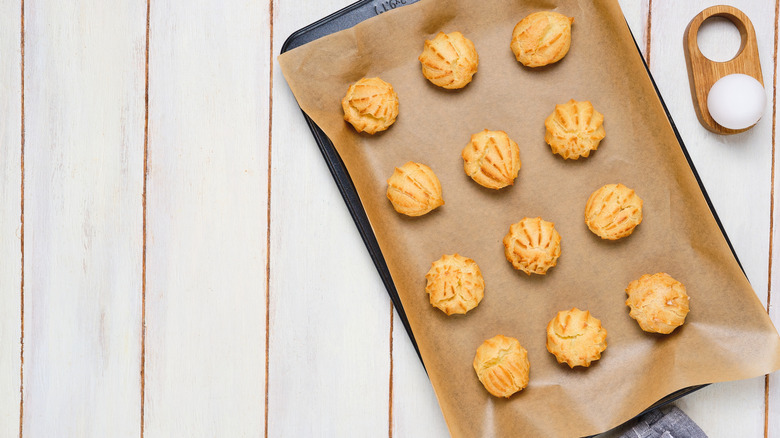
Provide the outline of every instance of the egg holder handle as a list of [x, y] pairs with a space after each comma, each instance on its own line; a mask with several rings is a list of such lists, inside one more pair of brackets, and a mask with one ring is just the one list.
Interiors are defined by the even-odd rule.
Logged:
[[[718, 5], [705, 9], [693, 18], [685, 30], [684, 41], [684, 49], [692, 97], [695, 110], [701, 124], [707, 129], [715, 133], [728, 135], [743, 132], [751, 127], [736, 130], [723, 127], [712, 118], [707, 107], [707, 96], [713, 84], [726, 75], [740, 73], [751, 76], [759, 81], [763, 85], [763, 81], [759, 59], [758, 47], [754, 28], [750, 20], [743, 12], [736, 8], [724, 5]], [[697, 37], [700, 27], [704, 21], [712, 17], [721, 17], [730, 20], [739, 31], [741, 39], [741, 45], [736, 55], [730, 60], [723, 62], [713, 61], [703, 55], [698, 46]]]

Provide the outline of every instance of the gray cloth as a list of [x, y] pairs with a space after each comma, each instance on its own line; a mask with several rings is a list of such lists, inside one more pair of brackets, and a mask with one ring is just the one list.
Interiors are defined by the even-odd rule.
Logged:
[[707, 438], [707, 436], [685, 413], [675, 406], [670, 406], [654, 410], [645, 414], [638, 418], [637, 422], [630, 430], [623, 434], [620, 438]]

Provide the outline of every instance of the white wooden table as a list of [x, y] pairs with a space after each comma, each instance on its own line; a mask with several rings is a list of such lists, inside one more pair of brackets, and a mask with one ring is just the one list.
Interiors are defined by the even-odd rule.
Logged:
[[[0, 437], [172, 437], [447, 436], [447, 430], [430, 384], [275, 60], [285, 39], [294, 31], [349, 4], [351, 0], [255, 1], [1, 0], [0, 9]], [[687, 21], [717, 0], [621, 0], [624, 12], [708, 192], [752, 284], [776, 324], [780, 322], [780, 266], [774, 230], [780, 207], [775, 199], [775, 119], [778, 11], [770, 0], [731, 0], [751, 18], [757, 32], [768, 100], [764, 118], [747, 133], [726, 137], [709, 133], [697, 121], [691, 102], [681, 40]], [[714, 384], [677, 402], [711, 437], [780, 437], [780, 373], [744, 381]], [[706, 27], [699, 36], [724, 60], [740, 45], [736, 29], [722, 22]]]

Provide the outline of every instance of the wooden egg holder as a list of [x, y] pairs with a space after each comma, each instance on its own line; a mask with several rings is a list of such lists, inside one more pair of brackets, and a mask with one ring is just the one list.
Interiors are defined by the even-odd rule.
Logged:
[[[695, 110], [701, 124], [710, 131], [720, 134], [734, 134], [745, 131], [751, 127], [738, 130], [728, 129], [718, 124], [710, 115], [707, 105], [707, 98], [709, 91], [715, 82], [727, 75], [738, 73], [746, 74], [755, 78], [763, 85], [763, 81], [755, 32], [752, 23], [742, 11], [733, 7], [724, 5], [718, 5], [706, 9], [693, 18], [686, 29], [684, 37], [684, 49], [691, 90]], [[721, 17], [730, 20], [739, 31], [741, 39], [741, 45], [736, 55], [730, 60], [723, 62], [719, 62], [708, 59], [700, 51], [697, 40], [699, 30], [704, 21], [712, 17]]]

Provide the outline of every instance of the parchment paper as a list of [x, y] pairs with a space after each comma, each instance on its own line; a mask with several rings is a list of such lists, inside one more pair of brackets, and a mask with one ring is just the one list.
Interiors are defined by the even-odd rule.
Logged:
[[[600, 433], [626, 421], [666, 395], [692, 385], [754, 377], [780, 369], [780, 338], [731, 252], [710, 211], [656, 95], [616, 1], [466, 1], [425, 0], [379, 16], [281, 55], [278, 62], [301, 107], [332, 140], [353, 180], [388, 265], [452, 436], [579, 436]], [[670, 335], [645, 334], [627, 314], [625, 286], [645, 273], [667, 272], [687, 286], [691, 309], [685, 324]], [[428, 303], [424, 276], [435, 259], [456, 252], [476, 260], [487, 282], [484, 301], [467, 315], [448, 317]], [[558, 64], [536, 69], [525, 68], [514, 59], [509, 44], [514, 25], [528, 13], [548, 8], [574, 17], [571, 52]], [[544, 139], [544, 120], [559, 102], [589, 99], [605, 117], [606, 138], [589, 158], [568, 162], [552, 154]], [[545, 349], [545, 325], [560, 309], [588, 309], [608, 330], [608, 346], [601, 359], [586, 369], [559, 364]], [[464, 173], [460, 153], [472, 134], [485, 129], [504, 130], [519, 144], [522, 167], [514, 186], [496, 192], [479, 186]], [[531, 367], [529, 387], [507, 400], [491, 397], [477, 379], [471, 364], [478, 345], [496, 334], [516, 337], [528, 351]], [[449, 91], [433, 86], [422, 75], [418, 57], [426, 38], [458, 30], [472, 40], [480, 55], [479, 71], [463, 90]], [[582, 216], [589, 194], [604, 184], [619, 182], [635, 189], [644, 202], [644, 221], [630, 237], [615, 242], [603, 241], [588, 230]], [[513, 269], [504, 256], [502, 240], [510, 225], [527, 216], [553, 221], [562, 238], [562, 256], [546, 276], [529, 276]], [[400, 97], [400, 114], [394, 127], [374, 136], [356, 133], [344, 120], [340, 102], [349, 85], [362, 77], [378, 76], [391, 83]], [[410, 160], [428, 164], [440, 178], [446, 204], [424, 217], [410, 218], [395, 213], [385, 195], [387, 179], [396, 167]]]

